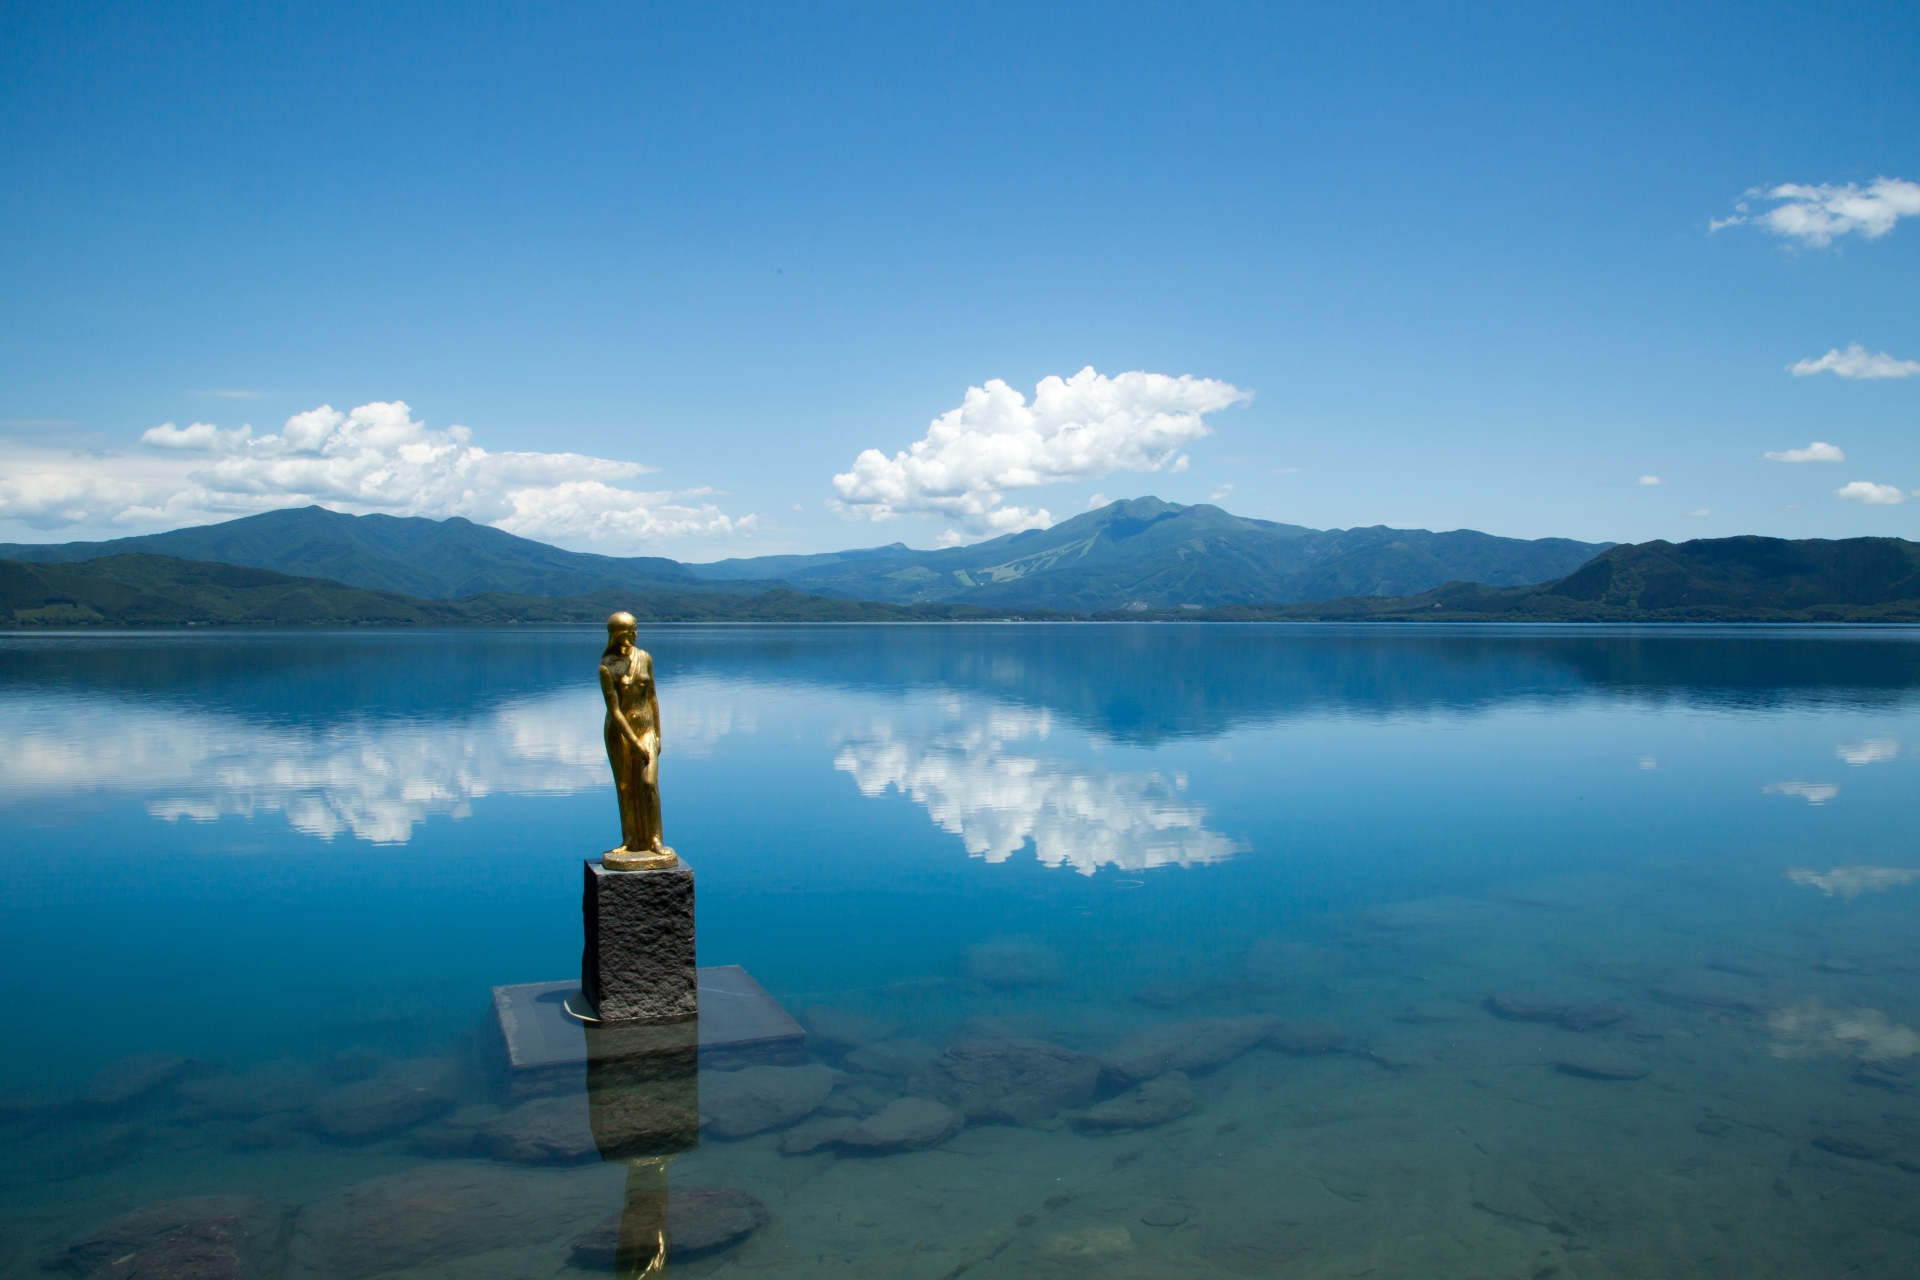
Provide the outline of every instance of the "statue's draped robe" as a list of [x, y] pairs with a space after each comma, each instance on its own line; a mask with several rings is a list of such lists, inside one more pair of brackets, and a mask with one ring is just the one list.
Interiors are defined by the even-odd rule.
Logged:
[[[620, 807], [623, 847], [632, 853], [653, 850], [663, 839], [657, 767], [651, 767], [646, 756], [632, 747], [609, 710], [604, 727], [605, 743], [614, 778]], [[648, 696], [651, 680], [632, 677], [633, 668], [641, 666], [630, 657], [609, 657], [602, 665], [614, 676], [615, 692], [627, 721], [645, 741], [650, 733], [657, 757], [658, 726], [653, 723]]]

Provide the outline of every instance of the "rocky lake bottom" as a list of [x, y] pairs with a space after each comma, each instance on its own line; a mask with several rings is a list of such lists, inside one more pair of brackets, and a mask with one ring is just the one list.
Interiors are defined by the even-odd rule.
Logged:
[[[1113, 992], [1042, 942], [990, 939], [963, 951], [950, 978], [814, 996], [795, 1010], [808, 1028], [809, 1063], [701, 1072], [701, 1145], [671, 1165], [673, 1270], [690, 1275], [1061, 1276], [1902, 1276], [1920, 1256], [1920, 1040], [1911, 1029], [1920, 954], [1898, 897], [1862, 896], [1826, 921], [1754, 946], [1748, 930], [1717, 937], [1703, 903], [1692, 915], [1627, 883], [1561, 879], [1490, 894], [1394, 902], [1260, 941], [1219, 965]], [[560, 1277], [608, 1272], [625, 1171], [600, 1161], [580, 1094], [502, 1104], [497, 1053], [484, 1027], [439, 1057], [222, 1065], [155, 1053], [117, 1063], [64, 1099], [14, 1096], [5, 1111], [7, 1277]]]

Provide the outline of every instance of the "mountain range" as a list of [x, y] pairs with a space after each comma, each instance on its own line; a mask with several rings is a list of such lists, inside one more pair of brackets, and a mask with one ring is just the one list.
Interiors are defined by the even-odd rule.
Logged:
[[665, 594], [615, 586], [564, 598], [489, 591], [452, 600], [426, 599], [247, 567], [130, 552], [63, 564], [0, 559], [0, 627], [255, 625], [455, 626], [530, 623], [593, 624], [615, 609], [628, 609], [644, 623], [1025, 620], [1655, 622], [1920, 622], [1920, 545], [1893, 538], [1794, 541], [1739, 537], [1612, 547], [1567, 576], [1548, 583], [1505, 588], [1460, 581], [1409, 596], [1156, 610], [1143, 602], [1093, 613], [932, 602], [875, 602], [805, 594], [783, 587], [727, 593], [701, 583]]
[[[1463, 581], [1407, 597], [1346, 599], [1304, 603], [1225, 607], [1198, 613], [1159, 614], [1212, 620], [1590, 622], [1920, 622], [1920, 544], [1893, 537], [1787, 540], [1748, 535], [1675, 544], [1663, 541], [1613, 547], [1562, 580], [1510, 589]], [[1125, 616], [1155, 616], [1145, 611], [1129, 611]]]
[[1508, 588], [1559, 579], [1614, 544], [1501, 538], [1469, 530], [1439, 533], [1384, 527], [1322, 530], [1240, 517], [1210, 505], [1179, 506], [1150, 497], [1115, 502], [1047, 529], [1019, 532], [966, 547], [917, 552], [901, 544], [826, 554], [766, 556], [690, 565], [658, 557], [614, 557], [568, 551], [468, 521], [342, 514], [315, 507], [270, 512], [213, 525], [101, 542], [0, 545], [0, 558], [43, 564], [69, 564], [133, 554], [222, 563], [428, 600], [452, 600], [491, 592], [562, 599], [614, 588], [646, 594], [760, 594], [780, 586], [813, 596], [908, 605], [947, 604], [998, 610], [1190, 609], [1416, 593], [1462, 579]]

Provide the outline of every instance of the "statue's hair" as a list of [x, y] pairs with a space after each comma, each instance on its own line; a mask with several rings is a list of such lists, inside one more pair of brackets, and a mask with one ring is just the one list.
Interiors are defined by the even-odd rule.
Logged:
[[603, 653], [603, 657], [614, 656], [618, 650], [614, 637], [624, 630], [637, 631], [637, 621], [632, 614], [620, 610], [609, 617], [606, 623], [609, 635], [608, 643]]

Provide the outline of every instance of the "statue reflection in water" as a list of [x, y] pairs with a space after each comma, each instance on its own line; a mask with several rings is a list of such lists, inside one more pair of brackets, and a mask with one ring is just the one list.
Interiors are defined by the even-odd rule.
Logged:
[[667, 1168], [675, 1157], [697, 1148], [699, 1136], [697, 1024], [691, 1020], [669, 1024], [587, 1027], [589, 1120], [602, 1160], [628, 1165], [623, 1213], [614, 1258], [616, 1274], [624, 1279], [664, 1271], [669, 1255]]

